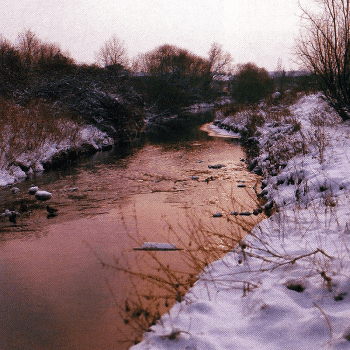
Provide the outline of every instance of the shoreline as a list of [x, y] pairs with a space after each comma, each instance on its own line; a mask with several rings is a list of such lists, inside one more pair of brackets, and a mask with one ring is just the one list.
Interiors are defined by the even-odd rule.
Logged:
[[231, 131], [229, 131], [222, 129], [215, 125], [214, 125], [212, 121], [211, 123], [207, 123], [201, 126], [200, 130], [207, 132], [209, 136], [214, 137], [233, 138], [240, 139], [241, 137], [239, 133], [235, 133]]
[[86, 125], [81, 129], [79, 139], [73, 144], [64, 140], [59, 143], [53, 143], [51, 144], [45, 143], [45, 147], [31, 153], [25, 153], [20, 155], [10, 164], [0, 169], [0, 188], [13, 185], [27, 178], [33, 174], [55, 169], [73, 162], [82, 157], [86, 156], [90, 156], [100, 151], [111, 150], [114, 146], [114, 141], [105, 133], [91, 125]]
[[[255, 138], [260, 151], [258, 156], [251, 160], [250, 166], [254, 172], [261, 172], [264, 178], [260, 195], [273, 204], [276, 210], [272, 216], [259, 223], [245, 239], [223, 258], [209, 265], [201, 274], [199, 279], [189, 291], [182, 302], [178, 302], [160, 321], [145, 334], [142, 342], [132, 348], [133, 350], [166, 349], [270, 349], [332, 349], [337, 350], [349, 348], [350, 336], [350, 324], [348, 316], [350, 311], [350, 214], [348, 209], [350, 192], [350, 176], [348, 170], [350, 155], [349, 127], [347, 123], [342, 123], [336, 115], [322, 100], [320, 95], [311, 95], [303, 97], [289, 107], [294, 123], [270, 122], [258, 128]], [[222, 123], [243, 128], [244, 124], [237, 125], [236, 119], [227, 117]]]

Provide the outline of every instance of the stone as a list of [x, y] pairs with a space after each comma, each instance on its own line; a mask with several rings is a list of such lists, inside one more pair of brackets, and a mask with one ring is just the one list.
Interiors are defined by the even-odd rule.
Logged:
[[18, 187], [13, 187], [11, 190], [12, 193], [15, 194], [21, 191], [20, 190]]
[[30, 195], [34, 195], [38, 190], [39, 192], [39, 187], [37, 186], [33, 186], [29, 188], [28, 192]]
[[250, 212], [246, 211], [247, 212], [243, 212], [239, 213], [239, 215], [244, 216], [249, 216], [252, 214]]
[[37, 191], [35, 194], [36, 199], [43, 201], [49, 200], [52, 196], [52, 193], [45, 191]]
[[220, 168], [225, 167], [225, 165], [221, 164], [217, 164], [215, 165], [208, 165], [208, 168], [211, 169], [222, 169]]

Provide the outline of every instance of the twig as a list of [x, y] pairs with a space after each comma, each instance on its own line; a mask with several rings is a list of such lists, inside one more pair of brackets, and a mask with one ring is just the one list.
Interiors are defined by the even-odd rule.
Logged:
[[324, 316], [327, 322], [330, 332], [331, 339], [333, 339], [333, 331], [331, 323], [329, 317], [319, 305], [314, 302], [313, 301], [313, 305], [319, 309], [320, 311]]

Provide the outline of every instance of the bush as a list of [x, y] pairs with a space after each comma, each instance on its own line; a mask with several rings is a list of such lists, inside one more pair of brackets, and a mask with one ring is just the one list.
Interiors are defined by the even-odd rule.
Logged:
[[274, 84], [273, 80], [265, 69], [257, 67], [254, 63], [249, 63], [239, 66], [238, 72], [235, 76], [231, 84], [232, 97], [239, 103], [246, 104], [253, 104], [258, 103], [262, 99], [266, 97], [272, 93], [274, 89]]

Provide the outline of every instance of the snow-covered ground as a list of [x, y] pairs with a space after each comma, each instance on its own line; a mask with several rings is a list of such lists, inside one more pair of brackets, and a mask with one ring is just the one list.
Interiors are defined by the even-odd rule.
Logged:
[[[80, 127], [76, 137], [75, 137], [73, 142], [71, 139], [63, 139], [59, 141], [54, 141], [46, 140], [42, 147], [34, 151], [25, 152], [17, 156], [13, 164], [7, 164], [5, 160], [0, 158], [0, 186], [4, 186], [12, 184], [26, 177], [33, 172], [39, 172], [44, 170], [43, 164], [51, 159], [62, 151], [74, 148], [78, 148], [85, 144], [86, 145], [90, 145], [97, 150], [101, 150], [103, 146], [111, 145], [113, 144], [113, 140], [107, 136], [108, 135], [91, 125], [86, 125]], [[22, 170], [24, 167], [29, 170], [25, 171]], [[22, 167], [18, 165], [19, 163]]]
[[[350, 126], [346, 123], [342, 123], [317, 94], [302, 97], [290, 110], [295, 123], [288, 125], [281, 123], [267, 123], [259, 129], [258, 139], [261, 150], [255, 166], [264, 174], [264, 192], [266, 199], [276, 203], [277, 211], [270, 217], [260, 222], [236, 249], [207, 267], [182, 302], [174, 305], [170, 312], [162, 316], [161, 320], [145, 334], [142, 342], [132, 348], [133, 350], [160, 349], [214, 350], [225, 349], [279, 349], [311, 350], [326, 349], [350, 349]], [[227, 118], [226, 123], [238, 123]]]

